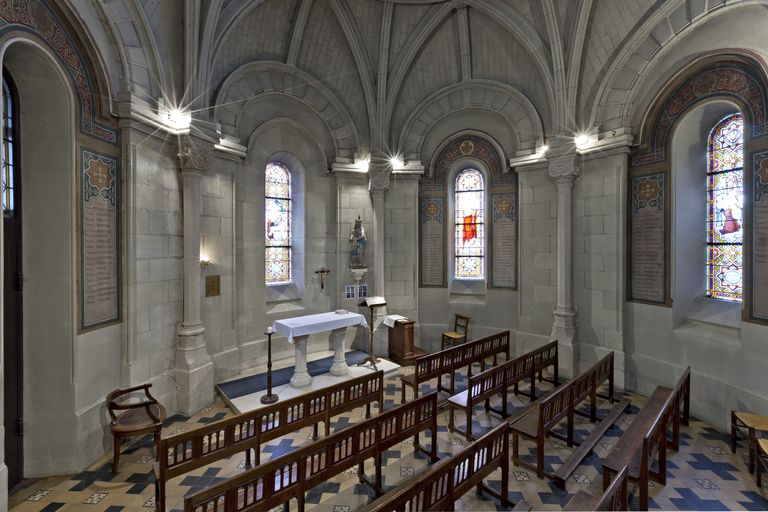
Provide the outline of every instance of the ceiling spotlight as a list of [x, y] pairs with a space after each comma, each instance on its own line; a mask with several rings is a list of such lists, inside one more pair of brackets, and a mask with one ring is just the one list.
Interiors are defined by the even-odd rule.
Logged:
[[190, 112], [185, 112], [178, 108], [173, 108], [168, 111], [167, 116], [168, 123], [175, 129], [180, 130], [188, 129], [190, 126], [192, 117]]
[[585, 134], [579, 134], [574, 138], [574, 142], [577, 148], [579, 149], [583, 149], [589, 146], [591, 141], [589, 135]]
[[398, 156], [394, 156], [390, 158], [390, 164], [393, 170], [401, 169], [404, 167], [404, 163], [402, 159]]

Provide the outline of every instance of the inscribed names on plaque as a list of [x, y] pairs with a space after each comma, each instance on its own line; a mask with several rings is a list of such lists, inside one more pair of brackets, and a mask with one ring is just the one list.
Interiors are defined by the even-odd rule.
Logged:
[[768, 150], [752, 154], [753, 170], [753, 185], [752, 189], [753, 197], [752, 220], [752, 251], [751, 266], [752, 270], [751, 297], [751, 315], [753, 319], [768, 320]]
[[81, 329], [88, 329], [119, 320], [119, 223], [117, 197], [117, 160], [111, 157], [82, 149], [81, 230], [81, 323]]
[[438, 197], [430, 197], [421, 199], [420, 203], [421, 247], [421, 286], [428, 287], [445, 287], [445, 253], [444, 198]]
[[630, 250], [631, 260], [631, 280], [630, 299], [659, 303], [666, 303], [666, 224], [665, 197], [665, 173], [648, 175], [631, 178], [631, 246]]
[[502, 288], [514, 288], [516, 284], [517, 227], [516, 218], [516, 193], [492, 194], [492, 250], [491, 254], [492, 276], [491, 287]]

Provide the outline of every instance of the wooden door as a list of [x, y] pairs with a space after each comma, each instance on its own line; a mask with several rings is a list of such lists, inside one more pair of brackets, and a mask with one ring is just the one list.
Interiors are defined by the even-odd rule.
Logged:
[[2, 164], [3, 181], [12, 184], [12, 191], [3, 190], [3, 217], [4, 267], [3, 272], [4, 314], [4, 397], [5, 459], [9, 474], [9, 490], [19, 483], [23, 477], [22, 412], [22, 270], [21, 247], [21, 199], [18, 148], [18, 112], [15, 91], [9, 77], [3, 76], [3, 125]]

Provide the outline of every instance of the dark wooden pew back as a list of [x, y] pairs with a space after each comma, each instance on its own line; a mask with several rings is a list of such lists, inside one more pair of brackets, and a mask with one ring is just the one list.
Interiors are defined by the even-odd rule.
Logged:
[[[185, 498], [185, 511], [190, 512], [224, 511], [228, 512], [267, 511], [294, 498], [299, 502], [299, 511], [303, 512], [305, 494], [313, 487], [370, 458], [376, 459], [376, 493], [381, 494], [381, 453], [411, 436], [415, 437], [414, 448], [426, 452], [434, 463], [437, 459], [437, 394], [433, 393], [384, 412], [369, 419], [306, 445], [296, 450]], [[425, 430], [431, 430], [431, 449], [427, 450], [418, 444], [418, 434]]]
[[[456, 454], [442, 461], [426, 472], [404, 483], [367, 506], [362, 508], [360, 512], [376, 512], [405, 511], [414, 512], [434, 510], [454, 510], [454, 503], [474, 487], [480, 487], [501, 501], [504, 506], [512, 507], [508, 500], [508, 483], [509, 461], [508, 453], [509, 437], [507, 424], [501, 424]], [[501, 468], [501, 492], [497, 493], [483, 485], [483, 479], [498, 468]]]
[[383, 405], [383, 371], [378, 371], [304, 395], [171, 436], [161, 438], [158, 447], [158, 461], [155, 465], [156, 504], [159, 510], [165, 510], [165, 487], [168, 480], [241, 452], [246, 452], [249, 461], [252, 448], [256, 455], [256, 465], [259, 461], [261, 444], [308, 426], [324, 422], [327, 436], [330, 430], [330, 420], [333, 416], [376, 401], [381, 409]]

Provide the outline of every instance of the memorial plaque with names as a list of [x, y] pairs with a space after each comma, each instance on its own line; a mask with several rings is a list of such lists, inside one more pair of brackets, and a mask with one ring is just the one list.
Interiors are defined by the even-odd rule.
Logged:
[[516, 211], [516, 193], [492, 194], [492, 251], [491, 255], [492, 275], [491, 287], [502, 288], [514, 288], [516, 284], [516, 258], [517, 234]]
[[82, 149], [81, 202], [80, 214], [81, 228], [81, 250], [80, 254], [81, 290], [81, 330], [89, 329], [119, 321], [120, 308], [119, 301], [120, 272], [119, 259], [119, 215], [117, 187], [117, 159]]
[[752, 220], [752, 251], [751, 266], [752, 270], [751, 297], [751, 318], [768, 321], [768, 151], [763, 151], [752, 154], [753, 170], [753, 185], [752, 189], [753, 197]]
[[631, 178], [631, 211], [630, 216], [631, 224], [630, 247], [631, 263], [630, 299], [658, 303], [666, 303], [666, 222], [665, 199], [665, 173], [648, 175]]
[[420, 199], [421, 251], [421, 287], [445, 287], [445, 223], [444, 197], [430, 197]]

